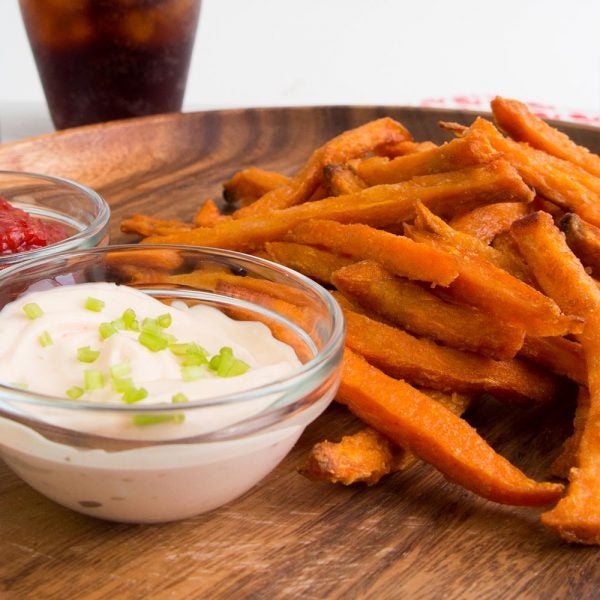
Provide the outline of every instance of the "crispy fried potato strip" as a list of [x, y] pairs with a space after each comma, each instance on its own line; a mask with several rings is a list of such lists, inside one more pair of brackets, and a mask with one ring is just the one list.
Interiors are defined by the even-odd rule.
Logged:
[[559, 226], [565, 235], [567, 244], [580, 260], [584, 266], [590, 268], [594, 277], [600, 278], [600, 228], [586, 222], [577, 215], [573, 213], [567, 213], [559, 220]]

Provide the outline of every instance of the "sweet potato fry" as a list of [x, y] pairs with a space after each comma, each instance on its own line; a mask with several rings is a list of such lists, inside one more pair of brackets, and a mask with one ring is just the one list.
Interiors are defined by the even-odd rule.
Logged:
[[346, 165], [332, 165], [325, 166], [323, 175], [324, 179], [324, 184], [329, 196], [337, 196], [359, 192], [367, 187], [367, 184], [357, 175], [353, 169]]
[[184, 231], [188, 231], [192, 229], [193, 225], [177, 220], [171, 219], [171, 220], [155, 218], [148, 215], [136, 214], [121, 221], [121, 231], [130, 234], [136, 234], [145, 237], [156, 235], [164, 235], [177, 234]]
[[586, 387], [580, 386], [577, 400], [577, 406], [574, 421], [574, 431], [564, 442], [561, 452], [553, 462], [551, 469], [552, 474], [563, 479], [568, 479], [569, 474], [571, 467], [576, 467], [577, 459], [577, 452], [581, 442], [584, 428], [588, 418], [590, 403], [589, 393]]
[[537, 211], [513, 223], [510, 232], [517, 243], [521, 253], [531, 268], [540, 286], [561, 308], [565, 313], [584, 317], [600, 303], [600, 291], [595, 283], [587, 273], [579, 260], [568, 247], [564, 236], [556, 226], [548, 213]]
[[[310, 479], [349, 485], [360, 482], [372, 485], [378, 483], [381, 478], [389, 474], [405, 470], [420, 460], [411, 452], [395, 445], [387, 438], [370, 427], [366, 427], [353, 434], [344, 436], [339, 442], [324, 441], [316, 444], [311, 450], [305, 463], [299, 468], [299, 472]], [[420, 390], [430, 397], [439, 402], [456, 415], [462, 415], [472, 400], [469, 396], [454, 393], [448, 394], [430, 390]]]
[[549, 154], [576, 164], [595, 176], [600, 177], [600, 157], [587, 149], [574, 143], [568, 136], [553, 127], [540, 118], [533, 114], [525, 104], [516, 100], [497, 97], [492, 100], [491, 105], [494, 118], [499, 127], [515, 140], [528, 143], [532, 147], [542, 150]]
[[498, 157], [498, 152], [494, 149], [485, 135], [477, 131], [469, 132], [463, 137], [455, 139], [440, 146], [431, 149], [413, 153], [390, 160], [379, 157], [368, 158], [354, 163], [354, 168], [358, 176], [369, 185], [389, 184], [408, 180], [412, 177], [461, 169], [466, 167], [484, 164]]
[[538, 338], [527, 336], [521, 349], [519, 355], [557, 374], [567, 377], [573, 381], [583, 385], [587, 383], [587, 371], [582, 348], [579, 343], [562, 337], [552, 337]]
[[399, 123], [389, 118], [382, 118], [345, 132], [329, 141], [314, 152], [300, 171], [289, 184], [270, 191], [255, 202], [241, 209], [234, 214], [234, 218], [240, 218], [259, 215], [271, 210], [286, 208], [303, 202], [310, 197], [322, 181], [324, 166], [331, 164], [341, 164], [352, 158], [359, 157], [370, 151], [374, 152], [388, 145], [400, 141], [412, 139], [410, 133]]
[[431, 464], [449, 478], [482, 497], [501, 503], [532, 506], [549, 504], [559, 498], [563, 489], [562, 485], [551, 483], [539, 483], [530, 479], [508, 461], [493, 450], [470, 425], [443, 406], [404, 382], [387, 376], [350, 350], [345, 350], [341, 383], [337, 399], [348, 407], [356, 416], [400, 446], [408, 448], [422, 459]]
[[566, 209], [577, 213], [586, 220], [600, 227], [600, 180], [578, 166], [521, 143], [506, 138], [488, 121], [478, 117], [470, 128], [485, 133], [496, 150], [502, 152], [504, 158], [513, 164], [525, 182], [546, 198]]
[[285, 239], [294, 242], [321, 246], [337, 254], [345, 255], [357, 260], [369, 259], [377, 261], [394, 274], [439, 285], [445, 286], [452, 282], [458, 275], [456, 260], [451, 254], [432, 248], [425, 244], [420, 244], [406, 237], [396, 235], [361, 224], [342, 224], [332, 221], [313, 219], [299, 224], [286, 235]]
[[508, 359], [514, 357], [522, 345], [524, 337], [524, 329], [506, 324], [489, 316], [472, 307], [447, 303], [430, 291], [416, 283], [400, 278], [396, 278], [377, 263], [370, 261], [363, 261], [336, 271], [331, 278], [337, 288], [351, 299], [416, 335], [428, 337], [453, 347], [477, 352], [496, 359]]
[[389, 375], [416, 385], [444, 391], [454, 391], [470, 394], [487, 392], [504, 399], [525, 402], [543, 402], [551, 400], [557, 391], [556, 379], [543, 371], [523, 361], [518, 360], [498, 361], [475, 354], [437, 345], [430, 340], [417, 338], [404, 331], [343, 308], [347, 326], [346, 345], [355, 352], [363, 356], [369, 362]]
[[134, 266], [144, 269], [169, 271], [173, 271], [179, 268], [183, 265], [183, 257], [174, 250], [167, 247], [161, 248], [148, 248], [142, 253], [139, 247], [131, 250], [122, 250], [118, 252], [108, 252], [106, 255], [106, 261], [112, 268], [130, 267]]
[[484, 242], [489, 243], [499, 234], [509, 230], [511, 224], [516, 220], [531, 212], [531, 204], [508, 202], [502, 202], [500, 203], [490, 204], [474, 208], [472, 211], [458, 215], [450, 220], [449, 225], [459, 231], [471, 235], [480, 239]]
[[231, 218], [221, 213], [218, 207], [213, 199], [209, 198], [200, 206], [193, 218], [192, 223], [194, 227], [213, 227], [218, 221]]
[[588, 315], [585, 328], [581, 337], [588, 369], [589, 406], [583, 423], [578, 426], [581, 431], [575, 459], [575, 466], [569, 470], [569, 483], [566, 494], [553, 509], [543, 514], [541, 518], [543, 524], [555, 532], [565, 541], [586, 544], [600, 544], [600, 363], [600, 306]]
[[247, 251], [261, 248], [265, 242], [280, 240], [286, 232], [299, 223], [312, 218], [328, 219], [347, 223], [356, 222], [379, 227], [393, 225], [414, 215], [414, 201], [419, 200], [437, 214], [443, 216], [470, 209], [478, 205], [503, 199], [526, 202], [532, 200], [533, 195], [512, 167], [504, 161], [498, 160], [480, 167], [472, 167], [447, 173], [418, 177], [403, 183], [370, 187], [358, 193], [301, 204], [285, 209], [220, 223], [210, 228], [198, 228], [175, 235], [150, 236], [143, 242], [152, 243], [201, 245]]
[[396, 158], [394, 157], [410, 154], [414, 152], [419, 152], [432, 149], [438, 145], [431, 141], [416, 142], [414, 141], [407, 140], [405, 141], [401, 141], [393, 144], [387, 145], [379, 151], [380, 155], [390, 158]]
[[558, 223], [559, 227], [563, 232], [568, 245], [584, 266], [591, 269], [591, 273], [595, 278], [600, 278], [600, 228], [585, 222], [577, 214], [569, 213], [563, 216]]
[[224, 183], [223, 188], [223, 198], [230, 203], [238, 203], [242, 206], [246, 206], [257, 200], [265, 194], [280, 187], [289, 185], [291, 182], [291, 178], [279, 173], [262, 169], [255, 167], [249, 167], [234, 174], [231, 179]]
[[341, 268], [354, 263], [354, 259], [346, 257], [308, 245], [289, 242], [270, 242], [265, 245], [268, 259], [282, 264], [324, 284], [331, 284], [332, 273]]

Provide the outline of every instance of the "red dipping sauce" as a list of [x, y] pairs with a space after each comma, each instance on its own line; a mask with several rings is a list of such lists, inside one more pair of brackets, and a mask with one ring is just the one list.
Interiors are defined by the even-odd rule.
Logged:
[[12, 205], [0, 196], [0, 255], [5, 255], [17, 253], [44, 247], [67, 238], [69, 234], [66, 228], [59, 224], [38, 218]]

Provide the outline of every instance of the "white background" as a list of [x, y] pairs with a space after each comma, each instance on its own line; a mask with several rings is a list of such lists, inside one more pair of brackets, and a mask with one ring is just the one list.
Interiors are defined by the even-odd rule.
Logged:
[[[184, 106], [186, 110], [223, 107], [324, 104], [420, 104], [425, 98], [450, 97], [458, 94], [501, 95], [594, 113], [600, 112], [600, 0], [503, 0], [495, 3], [482, 0], [217, 0], [204, 0]], [[21, 20], [17, 0], [0, 0], [0, 139], [4, 141], [51, 130], [42, 91]]]

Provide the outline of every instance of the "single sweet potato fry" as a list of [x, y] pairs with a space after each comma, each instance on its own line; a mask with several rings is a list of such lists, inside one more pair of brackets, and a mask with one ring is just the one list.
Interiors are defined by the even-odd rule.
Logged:
[[119, 252], [107, 252], [106, 257], [107, 264], [114, 268], [135, 266], [144, 269], [169, 271], [173, 271], [180, 268], [183, 264], [183, 258], [177, 251], [167, 247], [163, 248], [148, 248], [142, 253], [138, 247], [131, 250], [122, 250]]
[[595, 176], [600, 177], [600, 156], [591, 152], [586, 148], [578, 145], [567, 136], [532, 113], [526, 104], [516, 100], [497, 97], [490, 102], [494, 118], [499, 127], [507, 133], [514, 140], [527, 143], [531, 146], [559, 158], [569, 161], [578, 165]]
[[563, 539], [569, 542], [588, 544], [600, 544], [600, 367], [600, 306], [588, 314], [585, 328], [581, 337], [588, 369], [589, 406], [585, 415], [585, 421], [577, 426], [581, 431], [575, 458], [575, 466], [569, 470], [569, 483], [566, 494], [553, 509], [543, 514], [541, 518], [543, 524], [555, 532]]
[[566, 313], [585, 318], [590, 311], [600, 304], [600, 291], [579, 260], [568, 247], [564, 235], [554, 224], [552, 217], [548, 213], [537, 211], [513, 223], [511, 233], [517, 244], [521, 253], [533, 272], [540, 286], [560, 307]]
[[563, 232], [568, 245], [584, 266], [590, 268], [592, 275], [599, 279], [600, 275], [600, 228], [586, 222], [577, 215], [572, 213], [568, 213], [563, 216], [558, 223], [559, 227]]
[[379, 150], [378, 154], [385, 157], [392, 158], [409, 154], [415, 152], [419, 152], [432, 149], [438, 145], [431, 141], [416, 142], [414, 141], [407, 140], [387, 145], [383, 148]]
[[407, 448], [442, 472], [445, 476], [484, 498], [497, 502], [516, 505], [535, 506], [545, 505], [557, 500], [562, 493], [563, 485], [537, 482], [529, 478], [507, 460], [495, 452], [468, 423], [440, 404], [406, 383], [389, 377], [347, 348], [344, 354], [341, 383], [337, 397], [338, 401], [346, 405], [356, 416], [400, 446]]
[[458, 275], [456, 260], [451, 254], [414, 241], [406, 237], [392, 234], [363, 224], [341, 224], [334, 221], [314, 219], [296, 225], [285, 237], [286, 241], [321, 246], [337, 254], [348, 256], [356, 260], [376, 260], [392, 273], [412, 279], [430, 282], [436, 285], [448, 286]]
[[346, 257], [308, 245], [289, 242], [268, 242], [265, 246], [268, 258], [273, 261], [282, 264], [324, 284], [331, 284], [332, 273], [341, 268], [354, 263], [354, 259]]
[[369, 362], [389, 375], [416, 385], [447, 392], [452, 391], [470, 394], [487, 392], [499, 398], [523, 402], [543, 402], [551, 400], [557, 392], [557, 379], [525, 361], [518, 360], [498, 361], [476, 354], [438, 345], [428, 339], [415, 337], [402, 330], [374, 320], [365, 315], [358, 314], [342, 306], [346, 320], [346, 345], [355, 352], [363, 356]]
[[501, 202], [477, 207], [470, 211], [456, 216], [450, 220], [449, 225], [455, 229], [478, 238], [484, 242], [489, 243], [499, 234], [508, 231], [513, 222], [531, 212], [531, 204], [508, 202]]
[[573, 381], [582, 385], [586, 385], [587, 379], [587, 372], [583, 350], [580, 343], [561, 337], [549, 337], [539, 338], [527, 336], [518, 355], [527, 359], [557, 374], [567, 377]]
[[255, 167], [249, 167], [234, 174], [231, 179], [224, 183], [223, 188], [223, 198], [230, 203], [238, 203], [242, 206], [246, 206], [254, 202], [267, 193], [277, 188], [291, 184], [291, 178], [277, 172], [269, 171]]
[[365, 261], [337, 270], [331, 278], [337, 288], [352, 300], [416, 335], [427, 337], [453, 347], [480, 353], [491, 358], [502, 360], [514, 357], [523, 343], [524, 330], [487, 315], [475, 308], [446, 302], [426, 288], [402, 278], [395, 277], [376, 262]]
[[439, 216], [449, 216], [485, 203], [496, 202], [501, 199], [526, 202], [533, 200], [533, 194], [510, 165], [504, 161], [498, 160], [480, 167], [472, 167], [447, 173], [418, 177], [403, 183], [370, 187], [358, 193], [310, 202], [284, 209], [219, 223], [210, 228], [199, 228], [173, 235], [147, 237], [143, 242], [152, 243], [203, 245], [245, 251], [260, 249], [265, 242], [280, 240], [286, 232], [299, 223], [312, 218], [328, 219], [348, 223], [356, 222], [379, 227], [395, 225], [414, 216], [414, 202], [419, 200]]
[[231, 218], [221, 213], [217, 205], [213, 199], [209, 198], [200, 206], [193, 218], [192, 222], [194, 227], [211, 227], [220, 221]]
[[484, 164], [498, 157], [498, 152], [494, 149], [485, 135], [477, 131], [469, 132], [463, 137], [455, 139], [442, 145], [431, 149], [413, 153], [390, 160], [379, 157], [368, 158], [353, 164], [356, 174], [369, 185], [375, 185], [402, 182], [417, 176], [456, 170], [471, 166]]
[[324, 183], [328, 196], [337, 196], [359, 192], [368, 186], [356, 173], [353, 169], [346, 165], [337, 165], [332, 164], [324, 167], [323, 178], [324, 176]]
[[135, 234], [145, 237], [156, 235], [165, 235], [176, 234], [183, 231], [188, 231], [192, 229], [193, 225], [177, 220], [171, 220], [155, 218], [148, 215], [136, 214], [128, 218], [123, 219], [120, 226], [122, 233]]
[[286, 208], [303, 202], [310, 197], [322, 181], [324, 166], [331, 164], [341, 164], [352, 158], [359, 157], [368, 152], [373, 152], [395, 142], [412, 139], [410, 133], [399, 123], [390, 118], [381, 118], [351, 130], [346, 131], [329, 141], [319, 148], [315, 150], [304, 166], [288, 185], [282, 186], [267, 193], [258, 200], [234, 213], [234, 218], [240, 218], [262, 214], [271, 210]]

